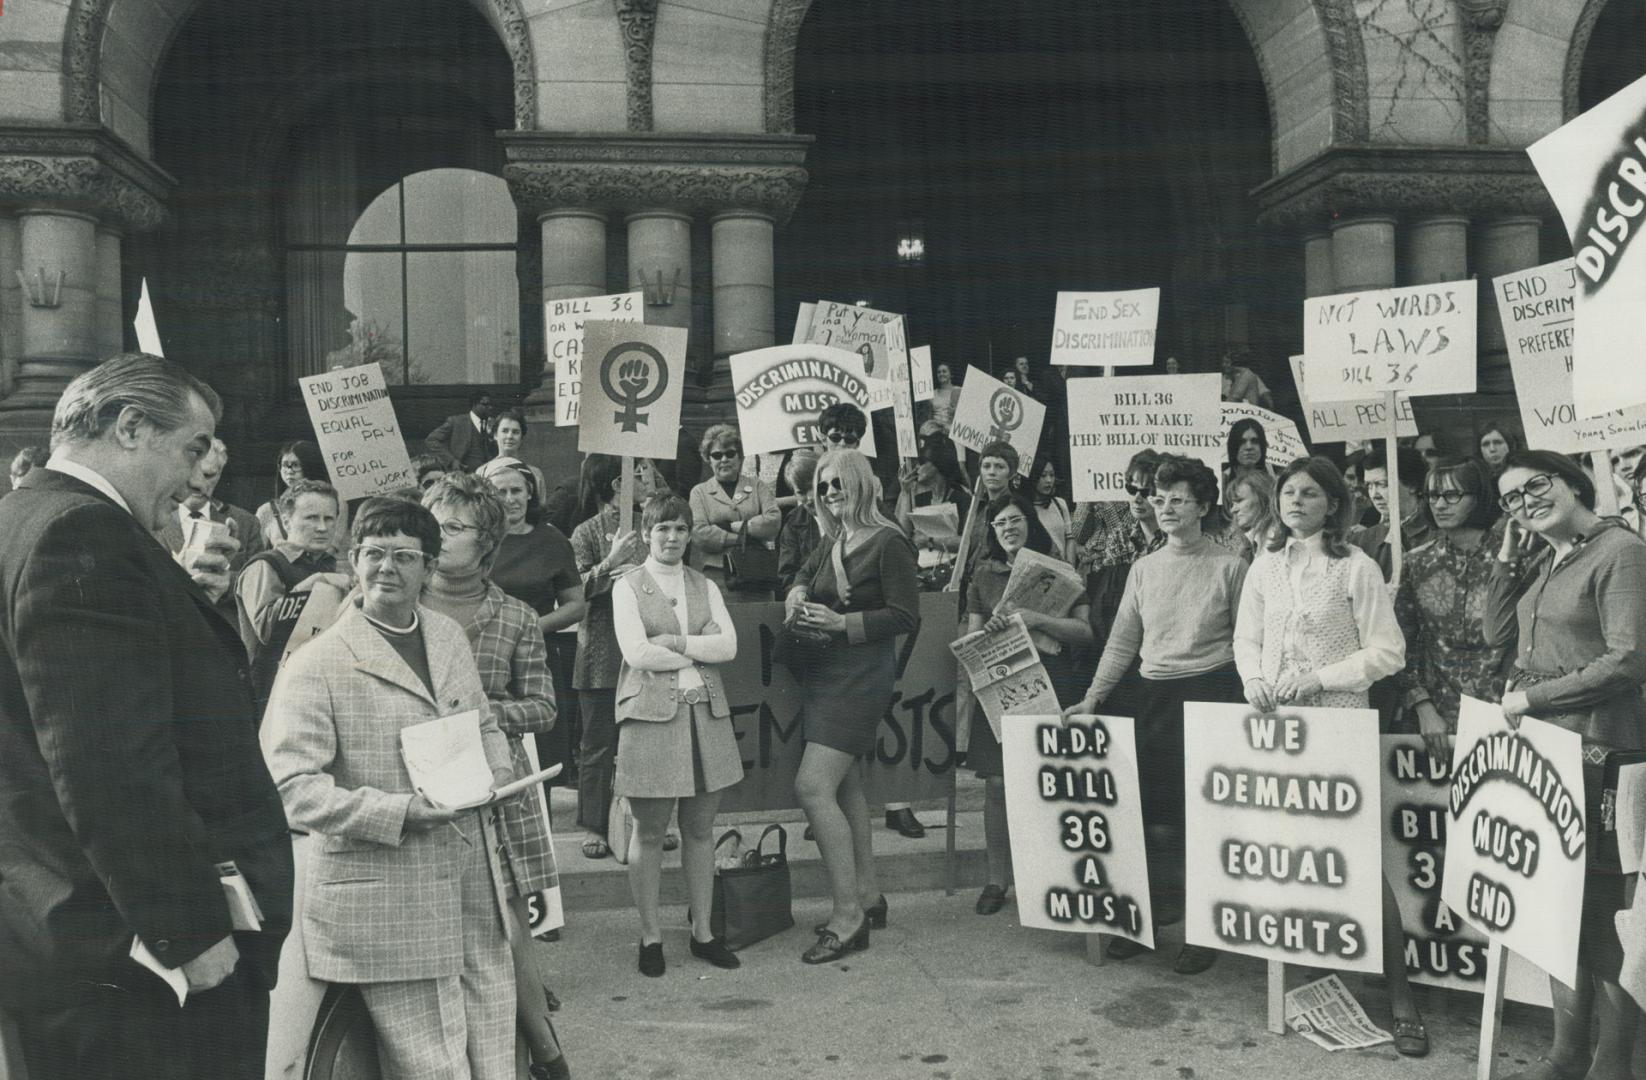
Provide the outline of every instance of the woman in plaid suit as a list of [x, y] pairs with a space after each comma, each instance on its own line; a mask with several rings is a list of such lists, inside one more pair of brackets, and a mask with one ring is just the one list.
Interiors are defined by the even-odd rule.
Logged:
[[[442, 531], [442, 556], [424, 588], [423, 605], [452, 617], [466, 631], [495, 720], [506, 736], [517, 773], [533, 771], [524, 746], [524, 736], [553, 728], [558, 712], [536, 611], [489, 580], [487, 573], [508, 526], [503, 502], [485, 479], [454, 471], [437, 480], [423, 496], [423, 504], [434, 516]], [[541, 982], [532, 949], [528, 913], [529, 897], [558, 885], [557, 867], [538, 789], [493, 810], [505, 853], [503, 865], [513, 923], [509, 929], [515, 964], [519, 1027], [532, 1053], [532, 1077], [564, 1078], [570, 1074], [545, 1009], [546, 988]]]

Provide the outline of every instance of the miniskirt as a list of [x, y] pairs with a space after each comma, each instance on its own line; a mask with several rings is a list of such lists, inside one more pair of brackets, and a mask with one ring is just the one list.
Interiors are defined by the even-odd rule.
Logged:
[[681, 702], [674, 717], [664, 722], [621, 718], [613, 791], [617, 795], [633, 798], [685, 798], [730, 787], [743, 779], [743, 768], [730, 719], [713, 717], [706, 703], [692, 704]]

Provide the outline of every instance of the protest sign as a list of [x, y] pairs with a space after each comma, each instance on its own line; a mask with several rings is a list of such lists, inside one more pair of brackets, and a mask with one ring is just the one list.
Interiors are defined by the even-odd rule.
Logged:
[[1002, 748], [1007, 818], [1020, 924], [1026, 927], [1083, 933], [1100, 932], [1126, 937], [1153, 949], [1154, 931], [1146, 861], [1133, 719], [1124, 717], [1092, 716], [1072, 718], [1065, 727], [1057, 715], [1011, 715], [1002, 727]]
[[1646, 207], [1646, 80], [1645, 76], [1528, 147], [1528, 153], [1563, 220], [1572, 243], [1578, 274], [1573, 342], [1573, 396], [1578, 418], [1599, 416], [1614, 409], [1646, 404], [1646, 366], [1638, 362], [1643, 329], [1641, 297], [1646, 297], [1646, 242], [1640, 241], [1640, 216]]
[[1355, 401], [1396, 392], [1418, 395], [1468, 393], [1475, 391], [1477, 286], [1473, 280], [1307, 298], [1304, 302], [1304, 364], [1311, 402]]
[[862, 306], [820, 300], [815, 306], [805, 337], [806, 343], [826, 346], [856, 352], [862, 359], [866, 375], [873, 380], [889, 381], [892, 375], [887, 334], [888, 326], [902, 317], [898, 315]]
[[1450, 909], [1487, 936], [1488, 940], [1522, 956], [1568, 986], [1575, 985], [1588, 838], [1580, 735], [1530, 717], [1522, 717], [1518, 731], [1511, 729], [1498, 706], [1463, 697], [1448, 792], [1447, 829], [1452, 841], [1446, 846], [1441, 896]]
[[931, 347], [926, 345], [912, 347], [909, 352], [914, 388], [914, 397], [917, 402], [930, 400], [934, 397], [935, 386]]
[[298, 379], [303, 399], [333, 486], [344, 501], [392, 492], [417, 483], [380, 365], [375, 362]]
[[807, 344], [806, 336], [817, 304], [809, 302], [801, 302], [797, 307], [797, 317], [791, 340], [792, 344]]
[[1646, 442], [1646, 404], [1615, 410], [1588, 419], [1576, 410], [1573, 383], [1573, 330], [1578, 274], [1574, 260], [1568, 259], [1495, 278], [1493, 283], [1512, 368], [1518, 402], [1528, 447], [1564, 453], [1577, 453]]
[[978, 451], [995, 440], [1008, 442], [1019, 452], [1019, 474], [1027, 476], [1032, 465], [1046, 414], [1046, 406], [974, 367], [969, 367], [959, 396], [950, 430], [951, 439], [962, 448]]
[[913, 459], [920, 455], [915, 425], [913, 391], [904, 320], [899, 316], [886, 326], [886, 345], [894, 413], [894, 430], [896, 437], [898, 458]]
[[1262, 427], [1267, 438], [1266, 464], [1280, 469], [1298, 458], [1308, 456], [1308, 447], [1300, 435], [1295, 421], [1260, 406], [1239, 402], [1222, 401], [1221, 405], [1223, 446], [1227, 446], [1228, 433], [1236, 421], [1247, 418], [1256, 420]]
[[[956, 665], [947, 645], [956, 635], [957, 595], [933, 592], [920, 594], [920, 622], [916, 633], [897, 639], [895, 691], [879, 725], [874, 751], [867, 759], [866, 784], [872, 802], [947, 799], [955, 766], [955, 715]], [[720, 810], [729, 813], [796, 808], [795, 779], [804, 747], [801, 731], [802, 691], [787, 667], [775, 661], [774, 648], [783, 623], [783, 605], [776, 603], [728, 604], [739, 642], [738, 657], [719, 667], [730, 707], [732, 723], [745, 772], [744, 780], [725, 791]]]
[[1297, 708], [1265, 715], [1246, 705], [1191, 702], [1185, 705], [1186, 889], [1185, 941], [1277, 962], [1369, 972], [1381, 972], [1381, 807], [1376, 713], [1368, 709]]
[[1005, 627], [997, 631], [978, 630], [952, 641], [949, 647], [964, 671], [997, 740], [1001, 738], [1002, 717], [1008, 714], [1056, 714], [1061, 709], [1038, 651], [1020, 614], [1013, 614]]
[[[1293, 356], [1290, 360], [1294, 381], [1304, 413], [1311, 443], [1316, 444], [1360, 441], [1387, 438], [1389, 431], [1389, 409], [1387, 397], [1314, 403], [1308, 396], [1302, 356]], [[1409, 394], [1398, 393], [1394, 396], [1398, 437], [1414, 437], [1418, 434]]]
[[1076, 502], [1124, 500], [1125, 470], [1132, 456], [1146, 448], [1198, 458], [1219, 475], [1224, 452], [1220, 403], [1221, 379], [1216, 373], [1169, 376], [1141, 376], [1070, 379], [1067, 388], [1072, 490]]
[[[1446, 807], [1451, 763], [1430, 757], [1421, 736], [1387, 735], [1381, 737], [1384, 767], [1382, 784], [1386, 831], [1383, 848], [1383, 871], [1399, 906], [1404, 934], [1404, 954], [1408, 978], [1414, 983], [1478, 993], [1486, 991], [1488, 941], [1451, 910], [1440, 897], [1446, 840]], [[1511, 955], [1507, 974], [1506, 997], [1526, 1003], [1546, 1006], [1551, 1002], [1546, 976], [1523, 958]]]
[[1057, 297], [1053, 339], [1049, 360], [1054, 365], [1101, 366], [1147, 366], [1153, 364], [1160, 302], [1160, 288], [1114, 292], [1058, 292]]
[[675, 459], [677, 452], [688, 334], [685, 328], [590, 320], [584, 328], [584, 349], [589, 377], [584, 395], [586, 408], [580, 419], [578, 449], [584, 453], [604, 453], [625, 456]]
[[575, 426], [578, 422], [582, 388], [582, 357], [584, 325], [590, 318], [618, 322], [644, 322], [643, 292], [636, 292], [544, 301], [546, 357], [554, 367], [555, 393], [555, 421], [557, 426]]
[[[861, 357], [847, 350], [806, 344], [772, 347], [731, 355], [730, 364], [739, 426], [745, 454], [763, 454], [822, 443], [824, 434], [817, 429], [817, 418], [826, 407], [839, 401], [851, 401], [868, 416], [882, 393], [889, 399], [889, 383], [869, 380], [864, 373]], [[858, 447], [866, 455], [875, 456], [872, 424]]]

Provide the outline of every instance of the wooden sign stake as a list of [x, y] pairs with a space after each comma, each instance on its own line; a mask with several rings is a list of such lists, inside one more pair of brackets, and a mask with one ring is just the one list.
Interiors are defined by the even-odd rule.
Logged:
[[1389, 392], [1386, 397], [1389, 431], [1386, 443], [1386, 463], [1388, 501], [1390, 518], [1388, 538], [1391, 548], [1392, 564], [1391, 587], [1398, 588], [1401, 578], [1403, 563], [1403, 521], [1400, 504], [1400, 482], [1397, 451], [1398, 421], [1396, 417], [1397, 397], [1396, 392]]
[[1621, 509], [1609, 455], [1606, 450], [1590, 451], [1590, 460], [1595, 482], [1597, 503], [1597, 512], [1603, 517], [1620, 515]]
[[949, 580], [944, 591], [957, 591], [968, 556], [968, 548], [975, 518], [978, 513], [979, 505], [982, 500], [983, 490], [981, 476], [975, 483], [972, 498], [960, 537], [960, 542]]
[[1484, 990], [1476, 1075], [1477, 1080], [1492, 1080], [1496, 1072], [1495, 1045], [1502, 1026], [1502, 1015], [1508, 954], [1501, 942], [1494, 940], [1488, 944], [1486, 983]]
[[622, 467], [620, 497], [620, 532], [629, 532], [635, 528], [634, 514], [634, 495], [635, 491], [634, 458], [625, 454], [622, 458]]
[[1278, 1035], [1286, 1034], [1285, 1013], [1285, 963], [1272, 960], [1267, 962], [1267, 997], [1268, 1009], [1267, 1026], [1270, 1033]]

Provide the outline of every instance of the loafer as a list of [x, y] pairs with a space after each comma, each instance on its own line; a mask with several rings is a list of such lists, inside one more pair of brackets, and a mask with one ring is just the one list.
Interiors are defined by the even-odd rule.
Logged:
[[[883, 893], [874, 904], [869, 906], [864, 909], [865, 916], [871, 928], [877, 930], [886, 928], [889, 906], [886, 898]], [[814, 924], [813, 930], [815, 934], [821, 934], [827, 930], [828, 922]]]
[[1005, 887], [992, 883], [985, 886], [979, 895], [974, 906], [974, 911], [979, 915], [991, 915], [1000, 911], [1004, 905], [1006, 897]]
[[1129, 959], [1149, 951], [1139, 943], [1129, 938], [1118, 936], [1111, 936], [1105, 949], [1105, 955], [1107, 959], [1122, 960]]
[[895, 831], [907, 838], [915, 839], [922, 838], [926, 835], [925, 829], [909, 807], [893, 811], [888, 811], [885, 816], [885, 825], [888, 830]]
[[680, 847], [680, 839], [679, 834], [673, 829], [667, 831], [662, 844], [662, 851], [669, 852], [676, 850]]
[[642, 975], [654, 978], [664, 975], [666, 966], [661, 942], [650, 944], [642, 943], [639, 948], [638, 969]]
[[731, 950], [723, 936], [716, 936], [706, 943], [697, 941], [694, 937], [690, 939], [690, 951], [693, 956], [706, 961], [719, 968], [728, 969], [735, 969], [741, 966], [740, 958]]
[[570, 1080], [571, 1074], [564, 1053], [552, 1062], [530, 1064], [528, 1074], [531, 1080]]
[[1404, 1056], [1413, 1057], [1423, 1057], [1428, 1055], [1430, 1048], [1428, 1033], [1425, 1024], [1420, 1020], [1396, 1018], [1393, 1024], [1393, 1042], [1397, 1052]]
[[1217, 951], [1206, 947], [1184, 944], [1173, 963], [1173, 972], [1185, 976], [1199, 974], [1209, 969], [1217, 960]]
[[805, 951], [801, 957], [802, 962], [813, 965], [836, 961], [854, 951], [864, 951], [869, 947], [870, 929], [866, 916], [856, 931], [843, 940], [834, 931], [826, 930], [820, 934], [816, 943]]

